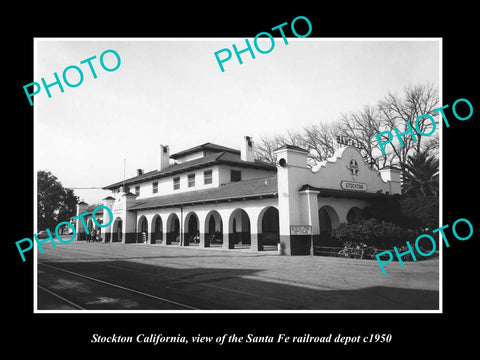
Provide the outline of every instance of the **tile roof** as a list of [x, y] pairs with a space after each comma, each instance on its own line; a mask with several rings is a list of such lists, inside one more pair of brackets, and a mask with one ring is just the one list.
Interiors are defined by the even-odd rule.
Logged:
[[213, 202], [220, 202], [238, 199], [242, 199], [264, 197], [277, 197], [277, 176], [275, 176], [229, 183], [213, 188], [177, 193], [137, 200], [134, 206], [128, 210], [137, 210], [155, 208], [169, 207], [189, 204]]
[[120, 181], [104, 187], [103, 189], [113, 189], [122, 186], [123, 184], [128, 185], [158, 178], [169, 176], [199, 168], [210, 166], [216, 164], [224, 164], [268, 170], [276, 171], [276, 167], [271, 164], [257, 160], [254, 162], [241, 161], [240, 156], [229, 152], [220, 152], [214, 154], [208, 155], [204, 157], [181, 163], [172, 165], [167, 168], [160, 171], [159, 170], [155, 170], [127, 179], [124, 181]]

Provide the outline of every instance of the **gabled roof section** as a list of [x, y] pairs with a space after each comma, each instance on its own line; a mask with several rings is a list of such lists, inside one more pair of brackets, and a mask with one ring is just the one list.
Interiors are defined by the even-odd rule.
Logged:
[[105, 189], [112, 189], [117, 188], [123, 185], [130, 185], [177, 174], [197, 169], [219, 164], [253, 168], [274, 171], [276, 171], [276, 166], [257, 160], [254, 162], [241, 161], [240, 156], [230, 152], [223, 151], [218, 153], [211, 154], [204, 157], [181, 163], [172, 165], [167, 168], [160, 171], [155, 170], [127, 179], [124, 181], [120, 181], [102, 188]]
[[193, 147], [189, 149], [184, 150], [171, 155], [170, 154], [170, 158], [175, 159], [177, 159], [183, 157], [187, 155], [201, 151], [223, 152], [227, 152], [240, 155], [240, 151], [235, 149], [215, 144], [209, 142], [204, 144]]
[[213, 188], [184, 192], [177, 193], [137, 200], [134, 206], [128, 210], [139, 210], [155, 208], [163, 208], [184, 205], [204, 203], [210, 203], [241, 200], [254, 199], [262, 197], [276, 197], [278, 192], [277, 176], [275, 176], [229, 183]]

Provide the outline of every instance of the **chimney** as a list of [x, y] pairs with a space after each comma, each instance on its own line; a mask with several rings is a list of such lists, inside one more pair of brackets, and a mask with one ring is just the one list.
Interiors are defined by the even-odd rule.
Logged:
[[254, 162], [253, 141], [252, 137], [246, 136], [245, 135], [241, 148], [241, 160], [244, 161], [250, 162]]
[[143, 169], [137, 169], [137, 176], [143, 175], [144, 173]]
[[169, 167], [169, 160], [170, 156], [169, 151], [169, 146], [160, 145], [159, 167], [159, 169], [157, 170], [161, 171]]

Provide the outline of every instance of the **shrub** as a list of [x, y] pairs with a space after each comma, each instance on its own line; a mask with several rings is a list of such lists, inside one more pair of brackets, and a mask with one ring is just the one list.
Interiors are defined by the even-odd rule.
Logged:
[[[413, 249], [417, 237], [423, 232], [419, 230], [406, 229], [392, 223], [371, 218], [367, 220], [362, 220], [357, 223], [341, 223], [337, 228], [332, 231], [331, 236], [343, 245], [344, 249], [339, 252], [341, 256], [368, 259], [376, 259], [375, 256], [379, 251], [385, 250], [389, 250], [393, 252], [393, 247], [396, 246], [399, 253], [407, 252], [408, 248], [405, 241], [409, 241]], [[422, 253], [429, 253], [433, 247], [430, 242], [422, 242], [419, 246]], [[402, 255], [402, 261], [411, 261], [413, 260], [410, 254]], [[423, 260], [423, 256], [416, 256], [416, 260]], [[383, 260], [388, 257], [384, 254]]]
[[349, 246], [353, 247], [357, 246], [366, 247], [373, 247], [381, 249], [390, 249], [394, 246], [403, 246], [407, 240], [411, 239], [414, 233], [414, 231], [402, 228], [401, 227], [390, 222], [383, 221], [373, 218], [362, 220], [357, 223], [343, 223], [333, 230], [331, 236], [337, 240], [345, 246]]
[[389, 222], [404, 228], [414, 229], [419, 228], [432, 230], [439, 226], [439, 200], [438, 195], [433, 194], [421, 198], [411, 197], [407, 197], [396, 194], [395, 195], [379, 194], [379, 198], [371, 204], [362, 210], [362, 216], [365, 220], [374, 218], [382, 221]]

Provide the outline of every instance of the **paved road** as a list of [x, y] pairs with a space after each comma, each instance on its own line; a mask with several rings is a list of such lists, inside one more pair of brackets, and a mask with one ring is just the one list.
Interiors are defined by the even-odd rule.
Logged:
[[190, 310], [354, 310], [437, 310], [439, 305], [439, 259], [406, 264], [403, 268], [397, 263], [386, 265], [387, 274], [383, 276], [376, 261], [311, 256], [280, 256], [272, 251], [255, 253], [245, 250], [231, 250], [170, 247], [145, 244], [106, 244], [77, 242], [68, 244], [61, 244], [55, 249], [44, 246], [45, 254], [38, 254], [38, 310]]

